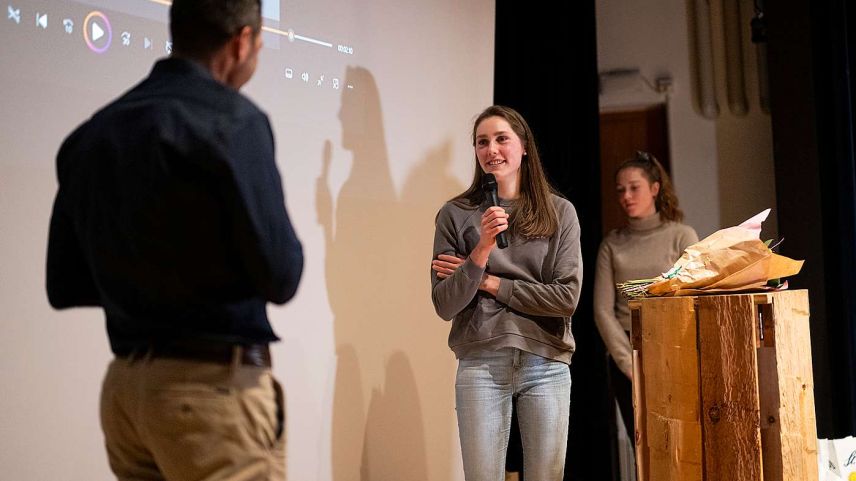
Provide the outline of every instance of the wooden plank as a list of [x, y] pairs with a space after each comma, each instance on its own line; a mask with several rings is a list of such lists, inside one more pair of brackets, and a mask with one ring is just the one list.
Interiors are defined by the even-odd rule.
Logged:
[[773, 308], [772, 304], [763, 304], [757, 306], [757, 311], [759, 322], [762, 326], [763, 330], [759, 332], [760, 338], [759, 347], [775, 347], [775, 325], [773, 317]]
[[641, 307], [637, 306], [635, 307], [631, 307], [630, 311], [631, 319], [631, 333], [630, 337], [631, 343], [631, 348], [634, 350], [640, 350], [642, 345], [642, 331], [640, 323]]
[[753, 294], [753, 300], [756, 305], [772, 304], [772, 298], [773, 294], [769, 293], [763, 293], [761, 294]]
[[641, 360], [645, 411], [643, 450], [647, 449], [648, 455], [645, 461], [649, 481], [702, 481], [702, 449], [699, 396], [698, 357], [696, 346], [697, 333], [694, 300], [690, 297], [643, 299], [640, 303]]
[[764, 481], [783, 481], [783, 471], [781, 451], [781, 437], [779, 417], [779, 390], [778, 375], [776, 367], [776, 352], [774, 347], [762, 347], [757, 350], [760, 405], [760, 419]]
[[[765, 454], [765, 458], [780, 455], [782, 473], [780, 478], [770, 478], [785, 481], [802, 481], [816, 478], [817, 474], [817, 442], [809, 325], [809, 313], [808, 292], [803, 290], [781, 292], [773, 294], [773, 322], [775, 326], [775, 355], [778, 390], [778, 407], [779, 437], [781, 448], [780, 454], [774, 451]], [[772, 412], [769, 416], [776, 417]]]
[[704, 444], [705, 479], [712, 480], [762, 481], [762, 469], [756, 348], [757, 317], [755, 313], [754, 301], [752, 295], [728, 295], [699, 298], [698, 314], [701, 385], [701, 398]]
[[648, 466], [649, 453], [645, 439], [646, 427], [646, 412], [644, 390], [645, 381], [643, 373], [641, 353], [642, 346], [641, 307], [637, 300], [632, 302], [630, 310], [631, 320], [632, 374], [632, 385], [634, 420], [634, 445], [636, 456], [636, 467], [637, 481], [650, 481]]
[[[759, 334], [760, 340], [757, 351], [759, 394], [762, 453], [765, 481], [781, 481], [781, 451], [779, 413], [779, 385], [776, 364], [775, 335], [775, 324], [773, 320], [773, 313], [772, 296], [768, 304], [760, 304], [756, 305], [759, 322]], [[775, 456], [769, 455], [776, 452]]]
[[645, 436], [647, 430], [645, 421], [646, 419], [646, 411], [644, 395], [644, 378], [642, 372], [642, 363], [639, 350], [634, 349], [632, 352], [633, 373], [632, 386], [633, 395], [634, 427], [635, 432], [633, 437], [636, 456], [636, 465], [637, 481], [648, 481], [651, 479], [649, 475], [648, 465], [649, 453]]

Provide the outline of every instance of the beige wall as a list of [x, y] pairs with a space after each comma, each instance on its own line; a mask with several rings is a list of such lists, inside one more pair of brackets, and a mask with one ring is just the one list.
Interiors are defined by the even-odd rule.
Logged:
[[[753, 15], [752, 2], [742, 1], [741, 6], [741, 18], [746, 98], [748, 102], [748, 112], [743, 116], [735, 115], [728, 106], [725, 76], [726, 60], [723, 31], [720, 27], [713, 29], [715, 60], [717, 97], [720, 101], [721, 113], [716, 123], [719, 169], [718, 187], [720, 198], [720, 222], [723, 227], [734, 225], [769, 207], [774, 210], [764, 225], [763, 234], [764, 239], [777, 237], [776, 199], [770, 114], [763, 112], [760, 105], [756, 48], [750, 41], [749, 23]], [[713, 25], [722, 25], [722, 3], [711, 2], [711, 15]]]

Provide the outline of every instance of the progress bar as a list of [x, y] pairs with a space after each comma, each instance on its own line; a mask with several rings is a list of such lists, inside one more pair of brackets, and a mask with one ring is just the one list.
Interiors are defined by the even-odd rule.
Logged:
[[[328, 42], [296, 34], [291, 30], [287, 31], [267, 26], [261, 26], [262, 30], [268, 32], [286, 37], [291, 41], [298, 40], [317, 45], [332, 48], [333, 44]], [[148, 0], [150, 2], [166, 6], [171, 6], [171, 0]]]
[[[299, 40], [318, 45], [330, 48], [334, 46], [330, 43], [315, 39], [295, 34], [292, 30], [286, 31], [266, 26], [262, 26], [262, 30], [287, 37], [290, 41]], [[153, 1], [165, 1], [163, 0], [150, 0]]]

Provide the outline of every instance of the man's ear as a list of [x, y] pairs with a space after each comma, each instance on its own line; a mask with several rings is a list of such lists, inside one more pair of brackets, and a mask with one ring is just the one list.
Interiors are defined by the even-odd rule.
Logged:
[[234, 49], [233, 53], [238, 64], [244, 63], [253, 52], [255, 36], [253, 30], [250, 26], [244, 26], [233, 38]]

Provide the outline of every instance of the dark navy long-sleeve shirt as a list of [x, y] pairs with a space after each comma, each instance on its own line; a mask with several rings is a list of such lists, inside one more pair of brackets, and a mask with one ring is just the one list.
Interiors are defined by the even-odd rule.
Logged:
[[103, 306], [112, 349], [119, 355], [144, 345], [178, 339], [189, 339], [236, 343], [263, 343], [277, 340], [266, 315], [266, 302], [284, 303], [295, 294], [303, 267], [302, 249], [286, 213], [280, 176], [275, 163], [273, 137], [266, 115], [238, 91], [217, 82], [205, 68], [192, 62], [174, 58], [159, 61], [146, 79], [87, 121], [66, 139], [57, 156], [58, 191], [51, 218], [47, 260], [47, 291], [53, 307]]

